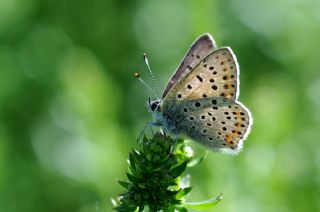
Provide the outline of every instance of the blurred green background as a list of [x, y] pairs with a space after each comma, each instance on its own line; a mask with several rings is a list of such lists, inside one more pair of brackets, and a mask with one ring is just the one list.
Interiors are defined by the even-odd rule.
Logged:
[[[320, 211], [320, 156], [319, 152], [320, 120], [320, 50], [320, 0], [275, 0], [251, 1], [247, 0], [205, 1], [179, 0], [175, 1], [73, 0], [0, 0], [0, 211], [9, 212], [62, 211], [71, 212], [111, 211], [110, 199], [124, 190], [116, 183], [116, 179], [125, 179], [126, 161], [130, 149], [137, 146], [136, 139], [145, 123], [152, 118], [145, 108], [147, 97], [151, 96], [133, 76], [133, 72], [139, 71], [147, 81], [151, 82], [142, 59], [142, 53], [147, 52], [159, 85], [162, 89], [191, 44], [197, 37], [206, 32], [211, 33], [219, 46], [230, 46], [236, 54], [241, 67], [241, 89], [240, 100], [253, 112], [254, 124], [243, 151], [237, 156], [224, 155], [211, 152], [202, 164], [189, 170], [193, 187], [189, 201], [198, 201], [210, 198], [224, 191], [224, 200], [217, 206], [215, 211]], [[195, 154], [202, 154], [205, 150], [195, 144]]]

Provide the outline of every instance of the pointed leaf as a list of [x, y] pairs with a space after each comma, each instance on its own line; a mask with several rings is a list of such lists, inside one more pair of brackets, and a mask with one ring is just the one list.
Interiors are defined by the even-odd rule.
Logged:
[[175, 211], [180, 212], [187, 212], [187, 209], [184, 207], [176, 206], [175, 209]]
[[136, 208], [124, 206], [125, 205], [122, 205], [118, 206], [114, 208], [113, 209], [119, 212], [135, 212], [136, 210]]
[[181, 205], [181, 200], [171, 200], [171, 204], [174, 205]]
[[113, 207], [117, 207], [118, 204], [116, 200], [112, 198], [110, 199], [113, 206]]
[[203, 155], [190, 161], [188, 164], [188, 167], [193, 167], [201, 163], [204, 158], [206, 158], [208, 152], [206, 151]]
[[133, 212], [142, 212], [144, 209], [144, 207], [137, 207], [137, 209]]
[[192, 189], [192, 187], [187, 187], [182, 189], [177, 193], [176, 198], [179, 199], [180, 199], [187, 195]]
[[140, 152], [134, 149], [132, 149], [132, 154], [134, 158], [138, 161], [142, 159], [141, 158]]
[[171, 170], [172, 174], [172, 177], [175, 178], [179, 176], [183, 173], [187, 166], [188, 162], [189, 161], [186, 161], [184, 162], [178, 166], [176, 167]]
[[131, 186], [131, 183], [130, 182], [118, 180], [118, 183], [123, 187], [126, 189], [130, 188], [129, 187], [130, 184]]
[[136, 171], [136, 159], [134, 157], [132, 151], [129, 155], [129, 162], [133, 170]]
[[222, 199], [222, 197], [223, 193], [221, 193], [218, 197], [201, 202], [191, 203], [185, 203], [183, 204], [185, 207], [197, 210], [207, 210], [216, 206]]
[[145, 134], [142, 141], [144, 142], [141, 144], [147, 143], [151, 142], [150, 141], [146, 136]]
[[131, 182], [136, 183], [140, 182], [140, 179], [128, 173], [126, 173], [127, 177]]
[[131, 167], [133, 166], [129, 166], [128, 169], [129, 173], [133, 175], [137, 175], [137, 172]]

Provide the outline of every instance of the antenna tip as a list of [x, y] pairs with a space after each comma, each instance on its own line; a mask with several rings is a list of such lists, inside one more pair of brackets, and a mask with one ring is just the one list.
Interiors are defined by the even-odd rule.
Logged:
[[146, 53], [143, 53], [143, 59], [146, 60], [147, 58], [147, 57]]
[[135, 74], [134, 72], [134, 76], [137, 78], [140, 78], [140, 74], [136, 72]]

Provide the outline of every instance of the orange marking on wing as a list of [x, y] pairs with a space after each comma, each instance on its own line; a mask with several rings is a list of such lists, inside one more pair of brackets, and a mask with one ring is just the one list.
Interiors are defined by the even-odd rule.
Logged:
[[224, 87], [225, 89], [229, 89], [233, 87], [233, 84], [231, 83], [227, 83], [229, 84], [225, 84]]
[[242, 117], [241, 118], [241, 113], [240, 112], [236, 112], [234, 113], [236, 120], [240, 120], [240, 124], [241, 123]]
[[228, 134], [226, 136], [226, 141], [231, 144], [234, 144], [233, 140], [233, 136]]

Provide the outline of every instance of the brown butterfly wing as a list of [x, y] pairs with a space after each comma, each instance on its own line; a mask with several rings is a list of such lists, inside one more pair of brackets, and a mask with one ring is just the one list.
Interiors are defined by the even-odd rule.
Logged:
[[231, 100], [236, 100], [238, 96], [239, 90], [239, 69], [238, 65], [237, 60], [230, 47], [225, 47], [215, 50], [201, 61], [192, 71], [177, 83], [174, 86], [164, 99], [175, 98], [181, 101], [185, 99], [191, 100], [192, 99], [197, 99], [209, 97], [217, 97], [221, 96]]
[[[243, 141], [247, 136], [250, 130], [252, 124], [251, 113], [245, 106], [238, 102], [234, 102], [223, 97], [206, 98], [201, 100], [186, 101], [178, 106], [175, 114], [184, 114], [185, 116], [184, 121], [180, 122], [181, 133], [186, 135], [196, 141], [216, 151], [222, 151], [233, 154], [237, 153], [242, 149]], [[200, 106], [196, 104], [200, 102]], [[184, 112], [186, 108], [188, 112]]]
[[215, 150], [222, 150], [231, 153], [235, 153], [239, 152], [242, 146], [242, 142], [250, 131], [252, 123], [251, 114], [249, 110], [237, 100], [239, 92], [238, 85], [239, 87], [239, 69], [236, 58], [231, 49], [226, 47], [214, 51], [205, 58], [187, 75], [176, 84], [170, 91], [162, 103], [163, 114], [170, 114], [172, 120], [175, 120], [175, 126], [179, 132], [184, 134], [198, 142]]
[[186, 55], [178, 68], [174, 74], [170, 79], [168, 82], [166, 87], [163, 93], [162, 98], [164, 98], [173, 86], [175, 84], [183, 78], [202, 60], [217, 47], [212, 37], [208, 34], [205, 34], [200, 37], [194, 42]]

